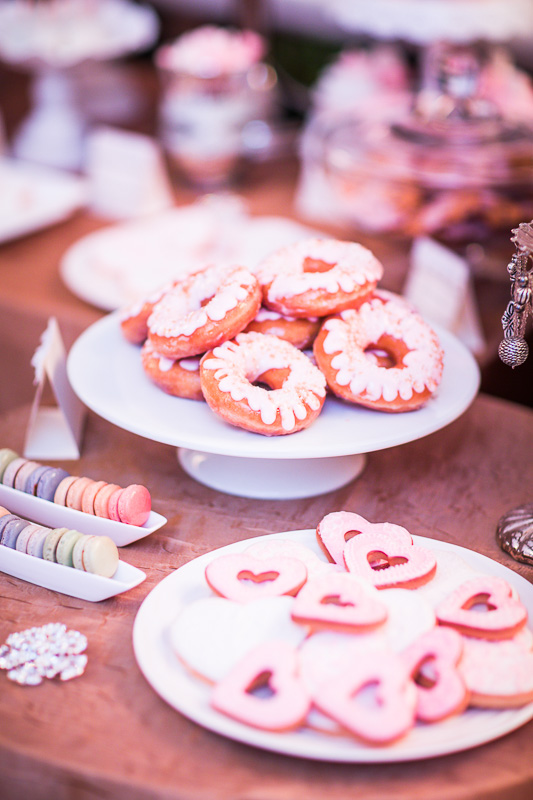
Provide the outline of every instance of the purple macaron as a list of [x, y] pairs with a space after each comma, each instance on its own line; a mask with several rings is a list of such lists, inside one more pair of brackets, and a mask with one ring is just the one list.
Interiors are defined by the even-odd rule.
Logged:
[[0, 543], [3, 545], [12, 549], [16, 549], [16, 542], [21, 532], [30, 524], [29, 521], [20, 518], [16, 518], [11, 520], [4, 526], [1, 537]]
[[51, 467], [40, 465], [35, 468], [27, 478], [24, 490], [27, 494], [35, 495], [38, 481], [41, 476], [44, 472]]
[[69, 476], [69, 473], [64, 469], [53, 467], [48, 467], [39, 477], [36, 485], [36, 489], [35, 493], [37, 497], [53, 502], [54, 498], [55, 492], [59, 484], [64, 478]]

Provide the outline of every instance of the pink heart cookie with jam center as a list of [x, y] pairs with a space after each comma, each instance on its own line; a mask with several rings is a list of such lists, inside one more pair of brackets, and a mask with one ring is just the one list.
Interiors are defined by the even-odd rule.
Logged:
[[436, 627], [420, 637], [400, 654], [408, 667], [417, 689], [417, 702], [416, 717], [425, 722], [432, 723], [462, 712], [468, 704], [469, 694], [465, 683], [457, 668], [463, 652], [463, 637], [452, 628]]
[[319, 544], [329, 559], [338, 564], [344, 566], [344, 549], [348, 541], [355, 536], [364, 533], [377, 533], [389, 535], [398, 539], [406, 544], [412, 544], [412, 536], [404, 527], [391, 523], [372, 523], [354, 512], [341, 511], [328, 514], [319, 523], [316, 530], [317, 539]]
[[513, 587], [502, 578], [494, 576], [479, 576], [464, 582], [437, 606], [436, 613], [439, 624], [452, 626], [465, 635], [490, 639], [510, 638], [525, 625], [527, 618], [527, 610], [516, 596]]
[[221, 596], [237, 602], [248, 602], [261, 598], [296, 594], [307, 580], [307, 569], [301, 560], [288, 557], [278, 557], [273, 559], [255, 558], [244, 553], [219, 556], [209, 563], [205, 571], [205, 579], [214, 592]]
[[386, 744], [397, 740], [411, 729], [415, 721], [416, 690], [405, 665], [399, 656], [391, 651], [362, 653], [335, 676], [334, 680], [324, 682], [313, 692], [312, 699], [319, 710], [362, 739], [373, 744]]
[[291, 614], [294, 621], [306, 624], [310, 624], [313, 630], [330, 629], [338, 631], [351, 632], [374, 629], [385, 621], [388, 615], [387, 607], [379, 598], [379, 593], [356, 577], [348, 573], [332, 572], [309, 580], [301, 590], [295, 599]]
[[310, 699], [298, 678], [297, 650], [285, 641], [270, 641], [255, 647], [216, 685], [211, 695], [211, 704], [214, 709], [240, 722], [260, 729], [272, 731], [284, 731], [294, 729], [302, 724], [310, 708]]
[[392, 587], [415, 588], [429, 581], [436, 572], [436, 558], [430, 550], [403, 542], [386, 534], [374, 533], [363, 533], [347, 541], [344, 551], [345, 565], [349, 572], [368, 580], [380, 589]]

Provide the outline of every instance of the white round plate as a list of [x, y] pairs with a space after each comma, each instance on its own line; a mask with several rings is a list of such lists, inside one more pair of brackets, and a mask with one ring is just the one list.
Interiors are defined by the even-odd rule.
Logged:
[[[460, 715], [432, 725], [417, 725], [401, 740], [387, 747], [366, 746], [349, 737], [333, 736], [306, 729], [295, 732], [280, 734], [257, 730], [232, 720], [213, 710], [209, 704], [209, 687], [204, 681], [194, 678], [173, 653], [169, 643], [169, 628], [182, 608], [200, 598], [212, 595], [204, 579], [206, 565], [221, 554], [241, 552], [259, 539], [252, 539], [235, 543], [206, 554], [189, 562], [164, 579], [144, 600], [136, 617], [133, 630], [133, 646], [139, 668], [152, 687], [170, 706], [205, 728], [232, 739], [267, 750], [304, 758], [336, 762], [375, 763], [424, 759], [470, 749], [500, 737], [528, 722], [533, 716], [533, 703], [517, 709], [469, 709]], [[533, 586], [523, 578], [497, 562], [470, 550], [418, 536], [413, 536], [414, 543], [430, 549], [454, 551], [477, 571], [502, 577], [515, 587], [531, 618], [533, 614]], [[307, 545], [323, 558], [313, 530], [300, 530], [261, 537], [261, 541], [274, 538], [289, 539]]]
[[257, 459], [313, 459], [367, 453], [405, 443], [428, 435], [452, 422], [466, 410], [476, 396], [479, 385], [479, 370], [475, 359], [461, 342], [445, 330], [437, 330], [445, 353], [445, 363], [442, 381], [434, 397], [422, 408], [414, 412], [395, 414], [382, 413], [359, 407], [328, 396], [320, 415], [309, 428], [290, 435], [268, 437], [242, 430], [225, 423], [205, 403], [172, 397], [156, 387], [145, 374], [142, 367], [139, 347], [129, 344], [121, 334], [118, 311], [103, 318], [88, 328], [71, 347], [67, 362], [67, 372], [72, 387], [82, 402], [103, 418], [122, 428], [151, 440], [208, 453]]
[[323, 235], [318, 231], [286, 218], [274, 216], [251, 217], [246, 212], [239, 198], [231, 196], [216, 197], [212, 196], [186, 206], [175, 207], [152, 216], [118, 223], [91, 233], [75, 242], [65, 253], [60, 264], [60, 273], [64, 283], [73, 294], [101, 309], [109, 311], [135, 303], [178, 277], [211, 263], [239, 263], [253, 269], [261, 259], [274, 250], [305, 238]]
[[68, 218], [79, 208], [85, 204], [87, 197], [87, 187], [83, 179], [65, 172], [12, 159], [0, 159], [0, 243], [9, 241], [51, 226]]

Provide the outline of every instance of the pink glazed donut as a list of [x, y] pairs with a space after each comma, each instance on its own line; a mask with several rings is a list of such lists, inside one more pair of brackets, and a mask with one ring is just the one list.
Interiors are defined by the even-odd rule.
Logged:
[[392, 412], [404, 412], [417, 409], [427, 402], [439, 385], [443, 369], [443, 353], [437, 336], [427, 323], [399, 297], [385, 292], [378, 292], [357, 309], [348, 309], [325, 321], [315, 341], [313, 350], [317, 364], [326, 377], [328, 385], [332, 392], [347, 401], [377, 410]]
[[257, 278], [244, 267], [211, 266], [190, 275], [178, 283], [156, 303], [148, 320], [148, 338], [156, 352], [169, 358], [178, 359], [201, 354], [231, 338], [244, 329], [255, 316], [261, 304], [261, 290]]
[[311, 239], [298, 242], [275, 252], [263, 260], [255, 270], [263, 290], [263, 301], [265, 306], [280, 313], [296, 317], [323, 317], [353, 306], [361, 302], [372, 293], [383, 274], [383, 267], [370, 250], [357, 243], [330, 239]]
[[[231, 424], [249, 431], [269, 436], [291, 434], [309, 426], [319, 414], [324, 404], [326, 393], [325, 378], [307, 356], [288, 342], [266, 334], [250, 332], [240, 334], [232, 341], [227, 342], [207, 353], [200, 362], [200, 376], [203, 394], [210, 408], [218, 415]], [[258, 384], [262, 383], [270, 387], [271, 391]]]

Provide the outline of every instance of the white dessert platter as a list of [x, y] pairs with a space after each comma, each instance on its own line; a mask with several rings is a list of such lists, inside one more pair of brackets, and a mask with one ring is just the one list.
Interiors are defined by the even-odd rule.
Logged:
[[120, 312], [115, 312], [94, 323], [74, 343], [67, 358], [67, 374], [73, 389], [83, 403], [104, 419], [139, 436], [178, 447], [178, 458], [183, 469], [197, 481], [227, 494], [264, 499], [284, 499], [316, 496], [344, 486], [358, 476], [365, 466], [366, 454], [416, 440], [437, 431], [457, 419], [472, 403], [479, 389], [480, 373], [475, 359], [463, 344], [445, 329], [436, 329], [445, 353], [443, 377], [437, 392], [422, 409], [404, 414], [386, 414], [355, 406], [329, 396], [320, 415], [309, 428], [294, 434], [268, 437], [242, 430], [225, 423], [203, 402], [175, 398], [158, 389], [145, 374], [141, 365], [140, 348], [127, 342], [120, 330]]
[[[431, 725], [417, 725], [402, 739], [385, 747], [374, 747], [363, 744], [350, 737], [305, 729], [284, 733], [272, 733], [252, 728], [214, 711], [209, 704], [209, 684], [193, 676], [173, 652], [170, 642], [170, 628], [182, 608], [212, 594], [205, 580], [205, 568], [210, 561], [223, 554], [242, 552], [259, 539], [247, 539], [208, 553], [187, 563], [160, 582], [145, 598], [136, 617], [133, 630], [133, 643], [136, 660], [143, 675], [159, 696], [173, 708], [206, 729], [231, 739], [266, 750], [292, 756], [322, 761], [352, 763], [389, 763], [432, 758], [473, 748], [498, 738], [520, 727], [533, 718], [533, 703], [513, 709], [469, 709], [461, 714]], [[499, 563], [478, 553], [455, 545], [413, 535], [414, 544], [433, 550], [455, 553], [476, 571], [502, 577], [516, 589], [531, 618], [533, 614], [533, 587], [528, 581]], [[323, 559], [314, 530], [299, 530], [259, 537], [262, 542], [272, 539], [287, 539], [309, 547]]]
[[0, 162], [0, 242], [9, 241], [48, 227], [69, 218], [77, 209], [83, 206], [87, 198], [86, 182], [81, 178], [53, 169], [39, 166], [4, 157]]
[[83, 300], [103, 310], [110, 311], [135, 303], [180, 276], [211, 263], [241, 264], [252, 269], [264, 257], [274, 250], [305, 238], [324, 234], [282, 216], [252, 216], [247, 213], [243, 201], [237, 196], [225, 194], [209, 196], [189, 205], [176, 207], [149, 217], [115, 224], [89, 234], [76, 241], [65, 253], [60, 264], [60, 275], [68, 289]]

